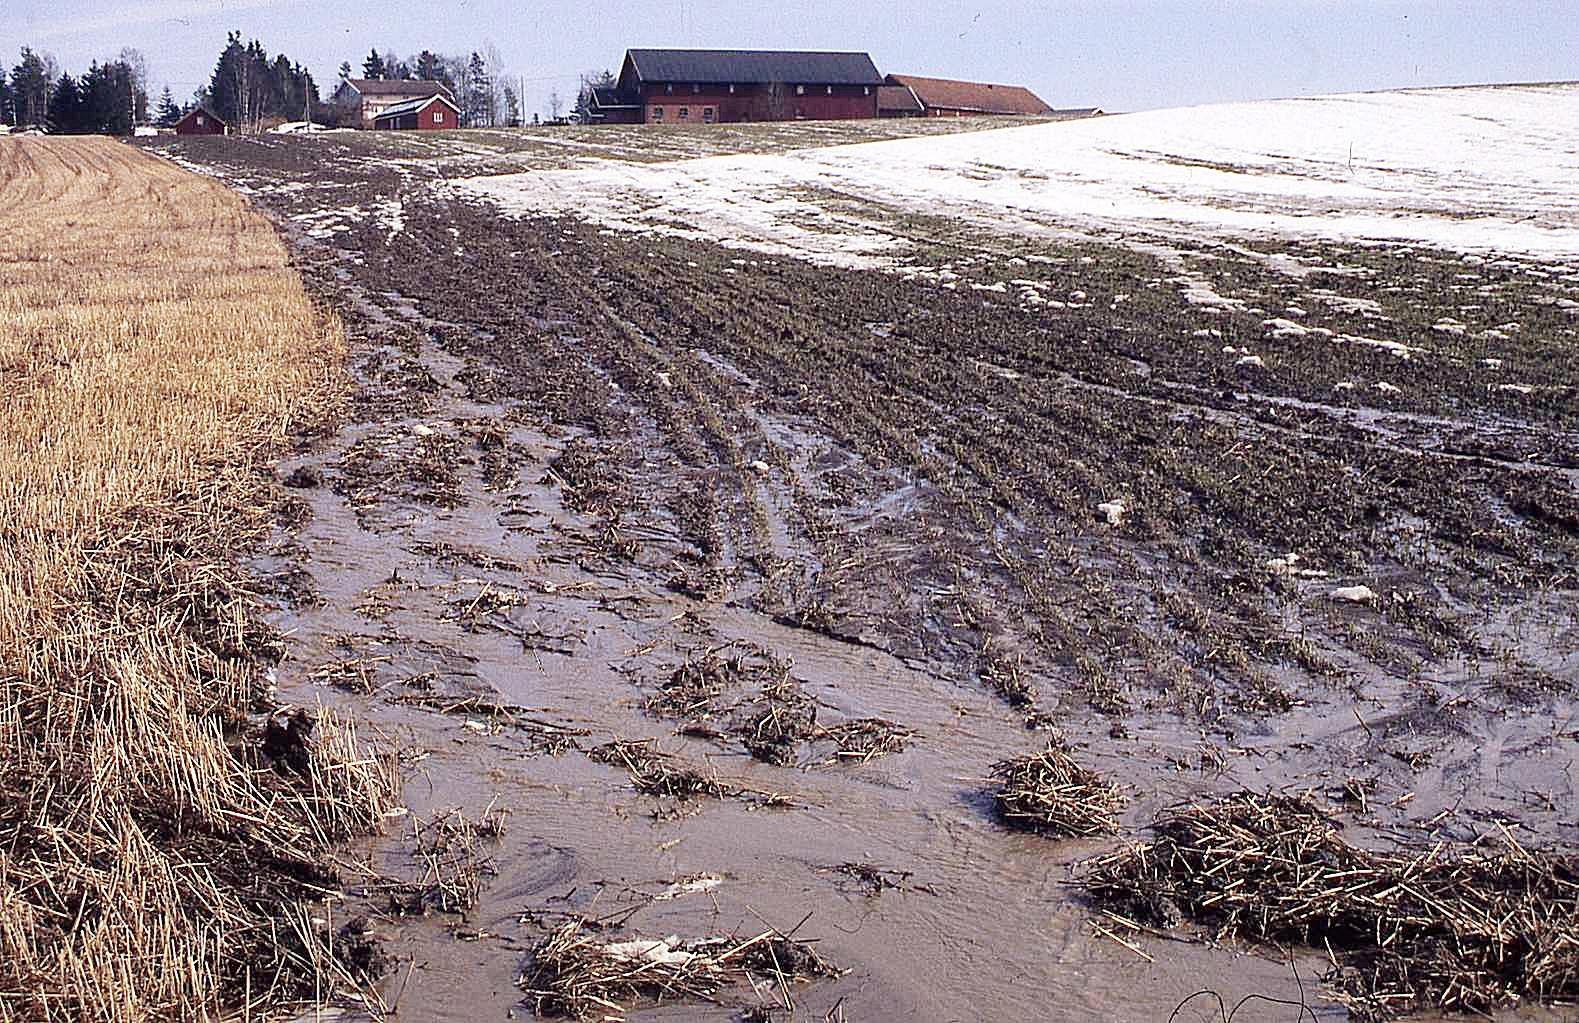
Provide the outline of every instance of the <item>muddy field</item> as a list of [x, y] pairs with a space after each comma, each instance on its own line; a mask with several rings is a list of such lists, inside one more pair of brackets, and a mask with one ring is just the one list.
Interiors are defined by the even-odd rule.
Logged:
[[[1213, 940], [1211, 927], [1142, 924], [1088, 902], [1077, 884], [1089, 860], [1138, 840], [1168, 808], [1241, 791], [1306, 796], [1357, 846], [1383, 851], [1514, 841], [1529, 849], [1572, 850], [1579, 839], [1579, 630], [1571, 611], [1579, 583], [1579, 275], [1574, 268], [1422, 250], [1257, 240], [1193, 245], [1138, 237], [1018, 238], [890, 211], [888, 225], [911, 246], [896, 272], [839, 270], [698, 242], [604, 231], [570, 220], [509, 219], [447, 191], [445, 162], [388, 160], [337, 137], [183, 141], [163, 150], [241, 187], [282, 226], [305, 276], [349, 326], [355, 386], [341, 424], [280, 465], [279, 531], [257, 566], [289, 641], [276, 681], [287, 700], [349, 707], [404, 750], [407, 813], [349, 867], [357, 897], [335, 913], [367, 914], [394, 959], [380, 993], [405, 1019], [487, 1019], [567, 1008], [544, 994], [548, 941], [570, 924], [607, 942], [778, 935], [810, 943], [832, 969], [761, 970], [656, 1006], [639, 991], [619, 1002], [633, 1019], [1163, 1019], [1196, 990], [1278, 998], [1238, 1017], [1346, 1019], [1326, 952]], [[1014, 827], [995, 801], [1005, 760], [1042, 751], [1052, 739], [1113, 784], [1117, 831], [1063, 839]], [[1558, 1006], [1507, 1018], [1571, 1018]]]

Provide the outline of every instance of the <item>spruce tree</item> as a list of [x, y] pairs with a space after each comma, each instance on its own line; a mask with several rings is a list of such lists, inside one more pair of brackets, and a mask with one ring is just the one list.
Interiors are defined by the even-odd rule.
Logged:
[[156, 109], [155, 119], [157, 124], [162, 127], [171, 127], [179, 120], [182, 115], [181, 109], [174, 100], [170, 89], [167, 84], [163, 90]]
[[82, 132], [84, 125], [84, 104], [78, 84], [69, 74], [64, 74], [54, 87], [48, 104], [47, 115], [47, 127], [53, 132], [71, 134]]
[[11, 72], [11, 89], [15, 111], [15, 124], [19, 126], [44, 126], [48, 121], [51, 81], [44, 60], [28, 47], [22, 47], [21, 59]]

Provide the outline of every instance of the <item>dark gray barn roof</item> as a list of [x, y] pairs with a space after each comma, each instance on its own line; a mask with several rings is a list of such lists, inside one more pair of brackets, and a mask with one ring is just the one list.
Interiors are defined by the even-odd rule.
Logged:
[[651, 82], [681, 82], [705, 84], [742, 83], [779, 83], [817, 85], [879, 85], [883, 82], [869, 54], [849, 52], [655, 49], [630, 49], [626, 54], [641, 80]]
[[627, 95], [615, 87], [595, 87], [592, 91], [592, 105], [597, 108], [604, 109], [626, 107], [637, 107], [641, 105], [637, 99]]

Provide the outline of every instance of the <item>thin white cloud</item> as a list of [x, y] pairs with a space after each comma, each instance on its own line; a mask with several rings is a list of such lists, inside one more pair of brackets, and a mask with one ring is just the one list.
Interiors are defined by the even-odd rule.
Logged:
[[55, 17], [38, 17], [29, 36], [39, 41], [72, 37], [124, 27], [169, 22], [181, 27], [195, 21], [238, 12], [299, 5], [307, 0], [152, 0], [148, 2], [115, 7], [111, 10], [77, 15], [65, 14]]

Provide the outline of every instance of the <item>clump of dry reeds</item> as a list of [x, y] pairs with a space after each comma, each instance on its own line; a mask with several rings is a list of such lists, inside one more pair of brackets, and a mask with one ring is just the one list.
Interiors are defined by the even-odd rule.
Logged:
[[1149, 844], [1098, 859], [1083, 883], [1094, 898], [1130, 915], [1158, 921], [1151, 907], [1177, 907], [1191, 917], [1215, 924], [1220, 931], [1264, 940], [1301, 942], [1331, 952], [1341, 967], [1332, 978], [1357, 1016], [1376, 1020], [1424, 1010], [1485, 1012], [1529, 998], [1550, 1001], [1579, 998], [1579, 857], [1528, 852], [1506, 837], [1498, 848], [1436, 846], [1417, 853], [1368, 851], [1345, 842], [1334, 822], [1305, 800], [1244, 792], [1171, 814], [1154, 825], [1159, 837]]
[[594, 748], [588, 755], [595, 761], [623, 768], [627, 771], [635, 788], [644, 794], [687, 800], [699, 797], [725, 798], [732, 791], [714, 777], [704, 774], [670, 754], [659, 749], [655, 740], [615, 740]]
[[1003, 820], [1012, 826], [1060, 837], [1086, 837], [1115, 832], [1117, 828], [1116, 813], [1124, 804], [1122, 789], [1076, 762], [1067, 747], [1055, 741], [1040, 753], [1001, 762], [994, 767], [992, 774], [1002, 785], [995, 796], [995, 805]]
[[902, 751], [916, 732], [894, 722], [881, 718], [869, 717], [848, 720], [819, 730], [818, 737], [833, 741], [836, 748], [831, 760], [837, 763], [865, 763], [873, 759]]
[[376, 825], [393, 785], [391, 762], [367, 755], [346, 726], [327, 713], [271, 719], [260, 665], [280, 655], [279, 638], [260, 625], [233, 558], [269, 526], [256, 498], [263, 465], [304, 411], [331, 394], [342, 347], [338, 334], [310, 304], [268, 223], [219, 186], [106, 139], [19, 139], [0, 148], [0, 485], [0, 1019], [72, 1021], [207, 1017], [330, 984], [347, 969], [309, 906], [333, 880], [325, 855], [336, 841]]
[[810, 944], [771, 930], [748, 938], [720, 937], [686, 941], [676, 937], [606, 942], [586, 919], [575, 918], [553, 931], [536, 947], [519, 982], [537, 1016], [585, 1020], [622, 1018], [628, 1004], [643, 1000], [712, 1000], [727, 987], [765, 980], [783, 994], [794, 983], [841, 973]]

